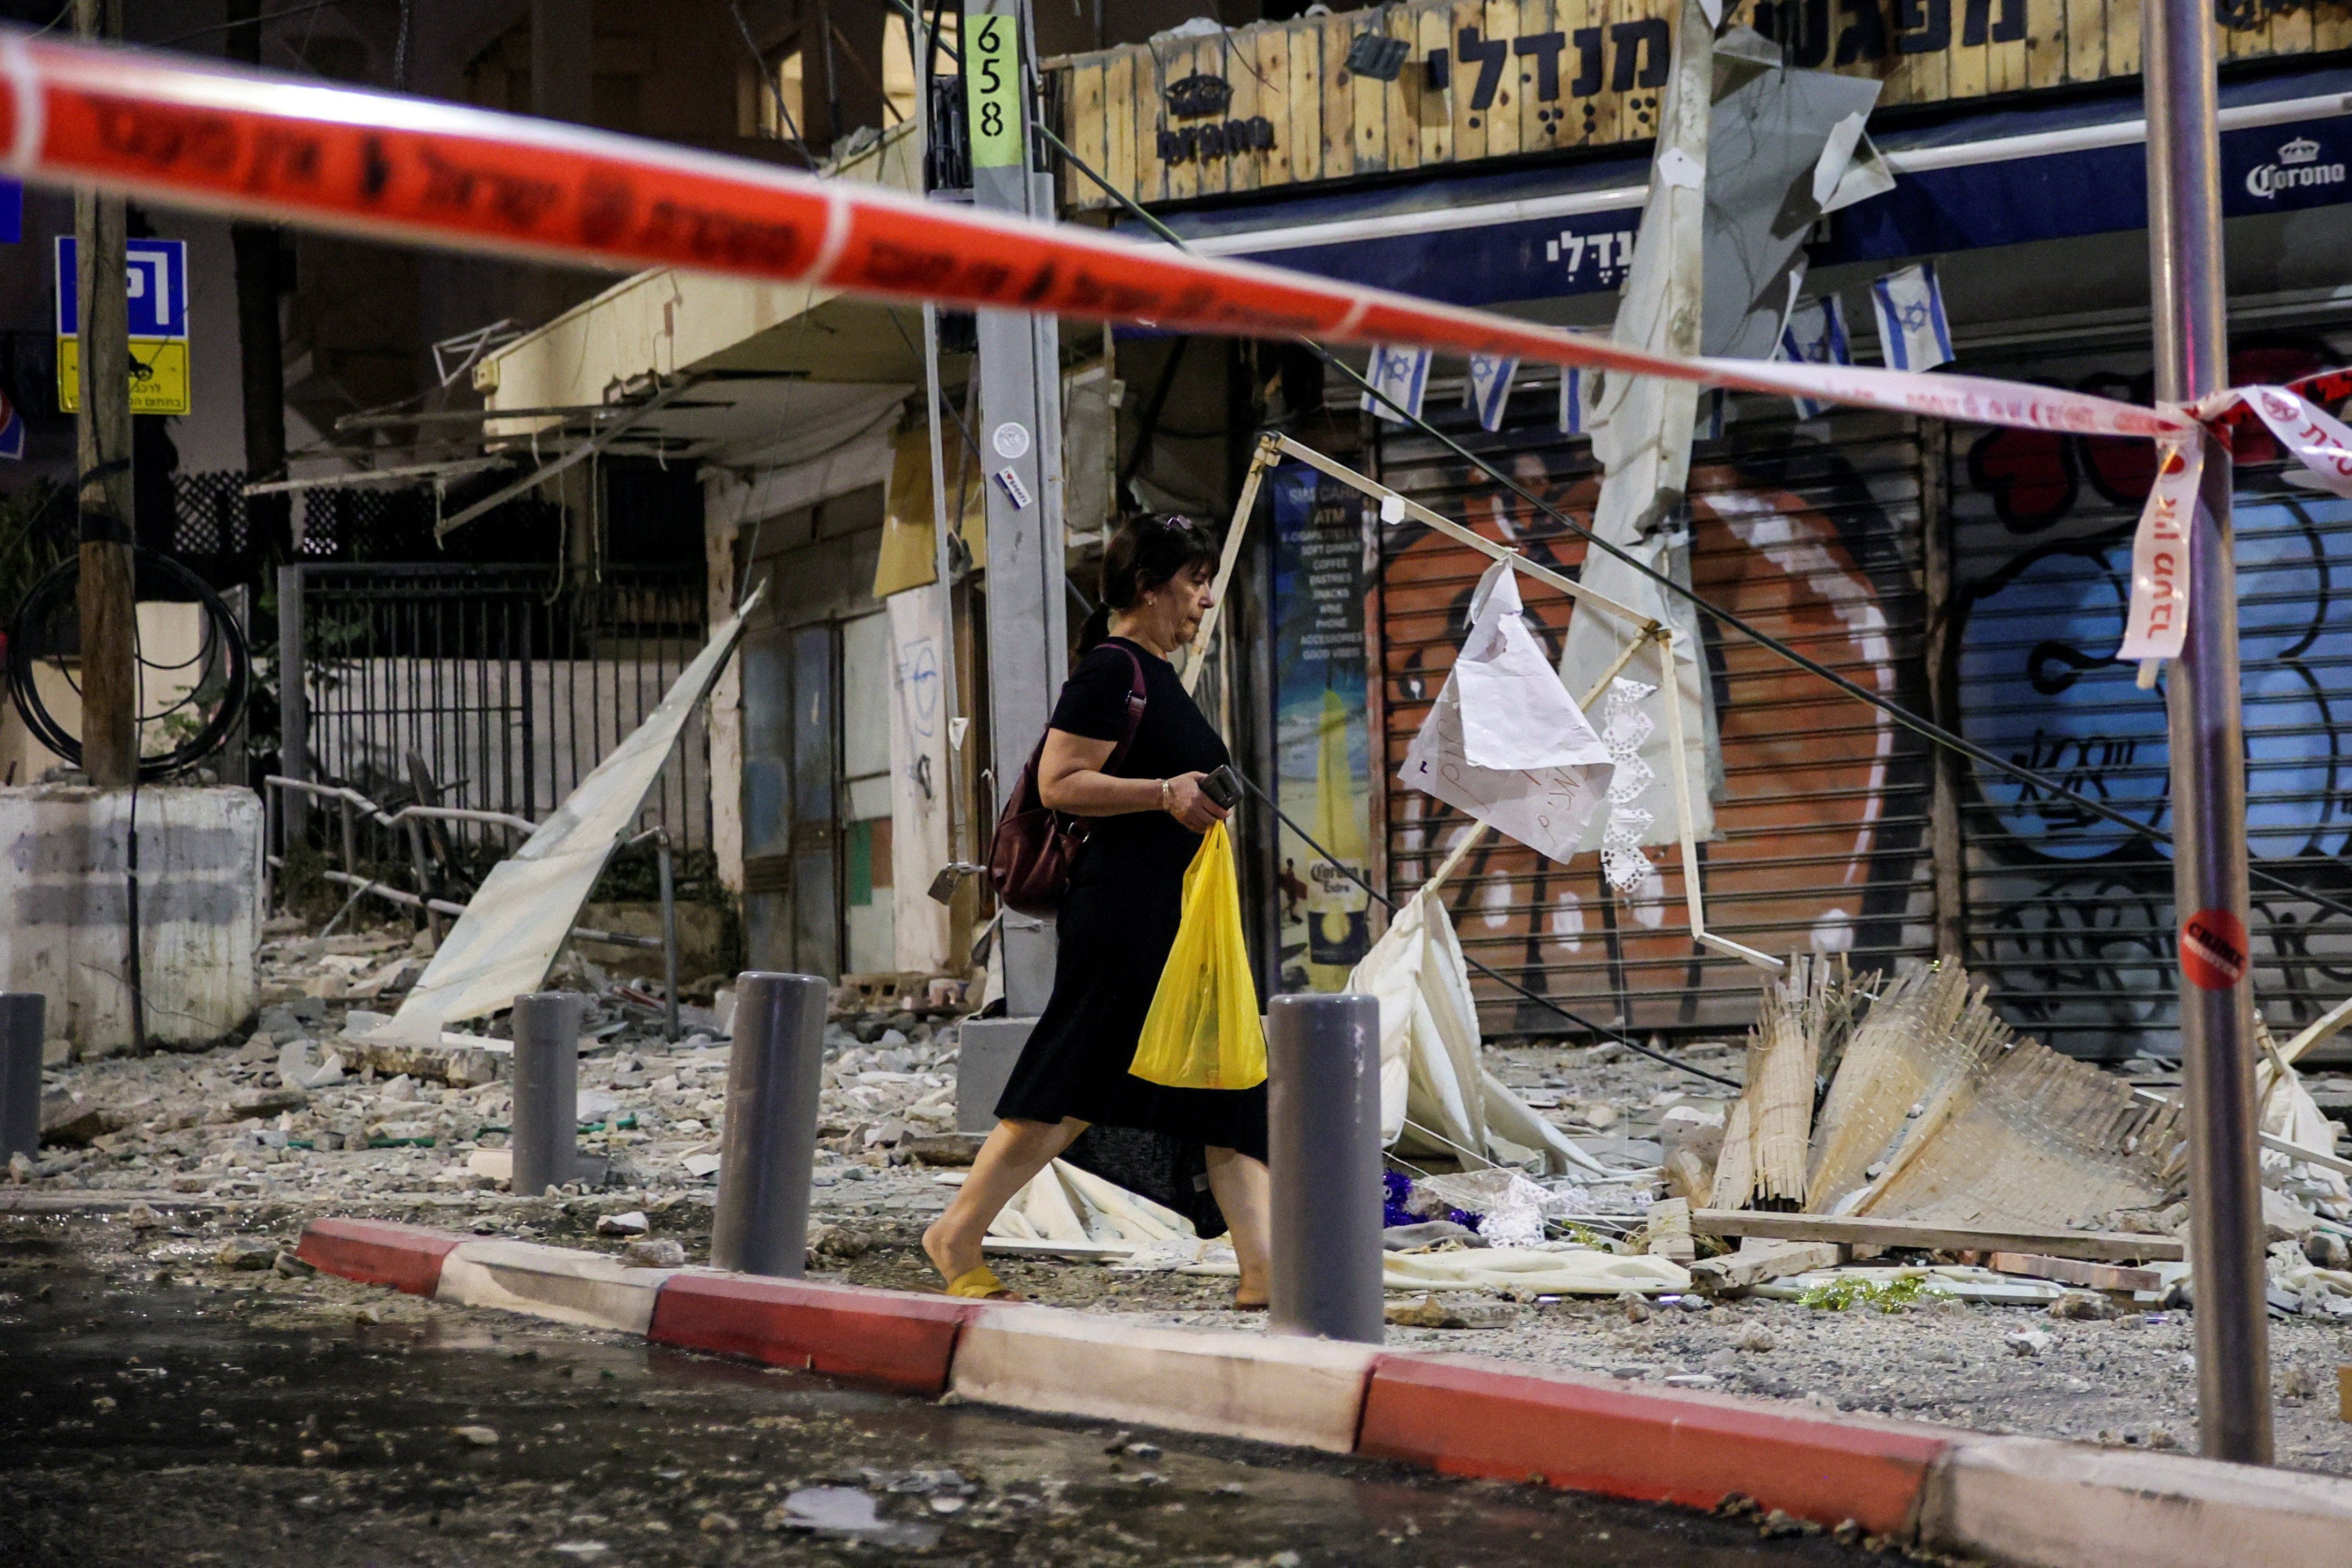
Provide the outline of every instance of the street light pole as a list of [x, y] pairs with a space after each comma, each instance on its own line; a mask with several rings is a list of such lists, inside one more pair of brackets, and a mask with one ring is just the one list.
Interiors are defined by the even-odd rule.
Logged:
[[[2266, 1465], [2273, 1458], [2249, 943], [2244, 768], [2231, 516], [2231, 465], [2228, 448], [2208, 434], [2199, 505], [2191, 525], [2189, 614], [2185, 644], [2167, 680], [2184, 1089], [2187, 1100], [2192, 1267], [2201, 1452], [2209, 1458]], [[2148, 0], [2142, 12], [2156, 396], [2165, 402], [2188, 403], [2225, 387], [2228, 358], [2213, 32], [2209, 0]]]

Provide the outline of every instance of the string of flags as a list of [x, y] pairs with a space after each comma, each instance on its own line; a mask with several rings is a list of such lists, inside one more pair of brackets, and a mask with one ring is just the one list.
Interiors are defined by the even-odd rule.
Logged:
[[[1922, 262], [1880, 277], [1871, 284], [1871, 297], [1886, 362], [1892, 368], [1916, 371], [1937, 368], [1954, 359], [1948, 318], [1934, 263]], [[1851, 367], [1854, 362], [1844, 306], [1837, 295], [1793, 300], [1784, 323], [1776, 358], [1790, 363]], [[1373, 349], [1367, 379], [1414, 419], [1420, 418], [1434, 354], [1430, 350], [1381, 347]], [[1521, 360], [1514, 356], [1471, 354], [1462, 405], [1475, 413], [1482, 429], [1500, 431]], [[1557, 429], [1570, 435], [1591, 435], [1596, 423], [1585, 370], [1566, 366], [1559, 373]], [[1719, 439], [1724, 432], [1725, 390], [1714, 387], [1701, 403], [1696, 438]], [[1801, 420], [1816, 419], [1837, 405], [1826, 400], [1798, 395], [1791, 398]], [[1391, 423], [1407, 423], [1389, 403], [1367, 392], [1360, 407]]]

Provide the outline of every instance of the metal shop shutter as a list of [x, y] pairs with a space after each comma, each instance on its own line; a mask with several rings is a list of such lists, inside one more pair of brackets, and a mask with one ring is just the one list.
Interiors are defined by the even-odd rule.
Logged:
[[[1880, 715], [1710, 622], [1706, 631], [1724, 770], [1716, 841], [1701, 845], [1709, 926], [1764, 952], [1843, 951], [1863, 968], [1932, 956], [1932, 880], [1926, 852], [1929, 772], [1924, 746]], [[1921, 443], [1911, 421], [1853, 412], [1800, 424], [1785, 400], [1736, 399], [1725, 439], [1702, 442], [1694, 453], [1692, 575], [1700, 591], [1822, 662], [1915, 709], [1926, 707], [1919, 570]], [[1604, 892], [1594, 853], [1563, 868], [1515, 843], [1491, 840], [1445, 894], [1466, 952], [1578, 1011], [1640, 1031], [1726, 1035], [1752, 1023], [1762, 972], [1698, 948], [1688, 936], [1677, 851], [1653, 850], [1662, 875], [1624, 899]], [[1395, 771], [1454, 658], [1484, 557], [1411, 525], [1383, 530], [1377, 643], [1386, 764], [1381, 796], [1389, 891], [1401, 898], [1426, 878], [1466, 821], [1449, 808], [1394, 785]], [[1583, 542], [1472, 472], [1427, 437], [1382, 424], [1377, 447], [1383, 482], [1551, 565], [1573, 570], [1583, 559]], [[1516, 399], [1503, 432], [1490, 436], [1450, 407], [1433, 420], [1580, 520], [1589, 520], [1599, 489], [1588, 443], [1554, 430], [1556, 398], [1548, 389]], [[1561, 1019], [1473, 976], [1490, 1034], [1559, 1033]], [[1560, 596], [1534, 586], [1526, 591], [1531, 625], [1557, 655], [1570, 612]]]
[[[2127, 591], [2130, 540], [2150, 472], [2148, 444], [1956, 426], [1949, 449], [1960, 724], [1967, 736], [2166, 832], [2170, 831], [2164, 694], [2137, 688], [2134, 667], [2115, 661]], [[2172, 866], [2167, 847], [1969, 764], [1960, 775], [1970, 966], [1992, 986], [1992, 1004], [2010, 1021], [2070, 1053], [2105, 1059], [2178, 1051]], [[2266, 432], [2240, 433], [2235, 510], [2250, 851], [2255, 864], [2342, 900], [2352, 887], [2345, 859], [2352, 816], [2352, 622], [2331, 612], [2334, 584], [2352, 582], [2352, 502], [2288, 484]], [[2352, 990], [2352, 921], [2255, 883], [2251, 930], [2257, 1003], [2283, 1039]], [[2147, 400], [2148, 355], [2135, 348], [2111, 351], [2042, 350], [1967, 368]], [[2234, 344], [2231, 382], [2282, 382], [2341, 361], [2326, 333]]]

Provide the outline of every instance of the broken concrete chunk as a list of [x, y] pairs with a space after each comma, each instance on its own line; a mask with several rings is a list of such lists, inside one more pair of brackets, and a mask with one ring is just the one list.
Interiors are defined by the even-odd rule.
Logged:
[[71, 1147], [88, 1146], [95, 1138], [121, 1129], [125, 1124], [123, 1117], [77, 1094], [58, 1091], [44, 1096], [41, 1112], [41, 1143]]
[[2106, 1297], [2094, 1291], [2069, 1290], [2050, 1304], [2048, 1313], [2053, 1319], [2081, 1321], [2103, 1321], [2119, 1315], [2121, 1310]]
[[2003, 1344], [2018, 1356], [2037, 1357], [2054, 1342], [2050, 1334], [2039, 1329], [2030, 1328], [2011, 1333], [2003, 1337]]
[[597, 1233], [606, 1235], [643, 1237], [649, 1231], [649, 1220], [644, 1211], [629, 1211], [625, 1213], [603, 1215], [598, 1218], [595, 1228]]
[[480, 1048], [423, 1047], [373, 1042], [352, 1038], [357, 1027], [347, 1022], [347, 1031], [341, 1049], [347, 1071], [373, 1071], [384, 1079], [404, 1076], [414, 1080], [426, 1080], [462, 1088], [491, 1083], [500, 1077], [502, 1054]]
[[306, 1107], [309, 1103], [309, 1096], [299, 1089], [281, 1088], [275, 1090], [256, 1090], [241, 1092], [232, 1096], [227, 1105], [238, 1119], [263, 1118]]
[[1507, 1328], [1517, 1321], [1517, 1308], [1509, 1302], [1462, 1298], [1457, 1291], [1441, 1295], [1430, 1292], [1415, 1300], [1391, 1302], [1385, 1309], [1385, 1322], [1402, 1326], [1447, 1330], [1478, 1330]]
[[474, 1447], [489, 1447], [498, 1445], [501, 1438], [495, 1428], [479, 1425], [463, 1425], [452, 1428], [452, 1435], [458, 1442]]
[[1470, 1248], [1484, 1248], [1489, 1245], [1477, 1232], [1451, 1220], [1434, 1219], [1409, 1225], [1391, 1226], [1384, 1228], [1382, 1235], [1383, 1249], [1389, 1251], [1411, 1251], [1453, 1242]]
[[1835, 1243], [1777, 1240], [1750, 1237], [1743, 1239], [1738, 1251], [1721, 1257], [1698, 1260], [1690, 1267], [1694, 1288], [1704, 1293], [1720, 1293], [1746, 1288], [1789, 1276], [1837, 1267], [1846, 1260], [1845, 1249]]
[[2265, 1187], [2262, 1195], [2263, 1219], [2267, 1241], [2301, 1240], [2318, 1226], [2318, 1217], [2294, 1200], [2273, 1189]]
[[626, 1266], [635, 1268], [679, 1268], [685, 1266], [686, 1257], [682, 1245], [671, 1239], [642, 1238], [629, 1242], [623, 1249], [622, 1258]]
[[215, 1252], [215, 1261], [221, 1266], [238, 1271], [261, 1271], [273, 1268], [280, 1249], [276, 1242], [267, 1238], [247, 1236], [230, 1238]]

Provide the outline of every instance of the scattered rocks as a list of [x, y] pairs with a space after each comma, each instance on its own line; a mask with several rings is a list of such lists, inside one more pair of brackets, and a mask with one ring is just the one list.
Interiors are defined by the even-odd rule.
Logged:
[[1654, 1314], [1653, 1307], [1643, 1296], [1629, 1291], [1621, 1294], [1616, 1300], [1617, 1306], [1629, 1322], [1641, 1323], [1648, 1322]]
[[1758, 1353], [1769, 1352], [1776, 1348], [1778, 1340], [1770, 1327], [1762, 1322], [1745, 1323], [1734, 1338], [1733, 1345], [1738, 1351]]
[[453, 1438], [464, 1445], [479, 1448], [496, 1447], [501, 1442], [500, 1435], [496, 1429], [485, 1425], [460, 1425], [450, 1429]]

